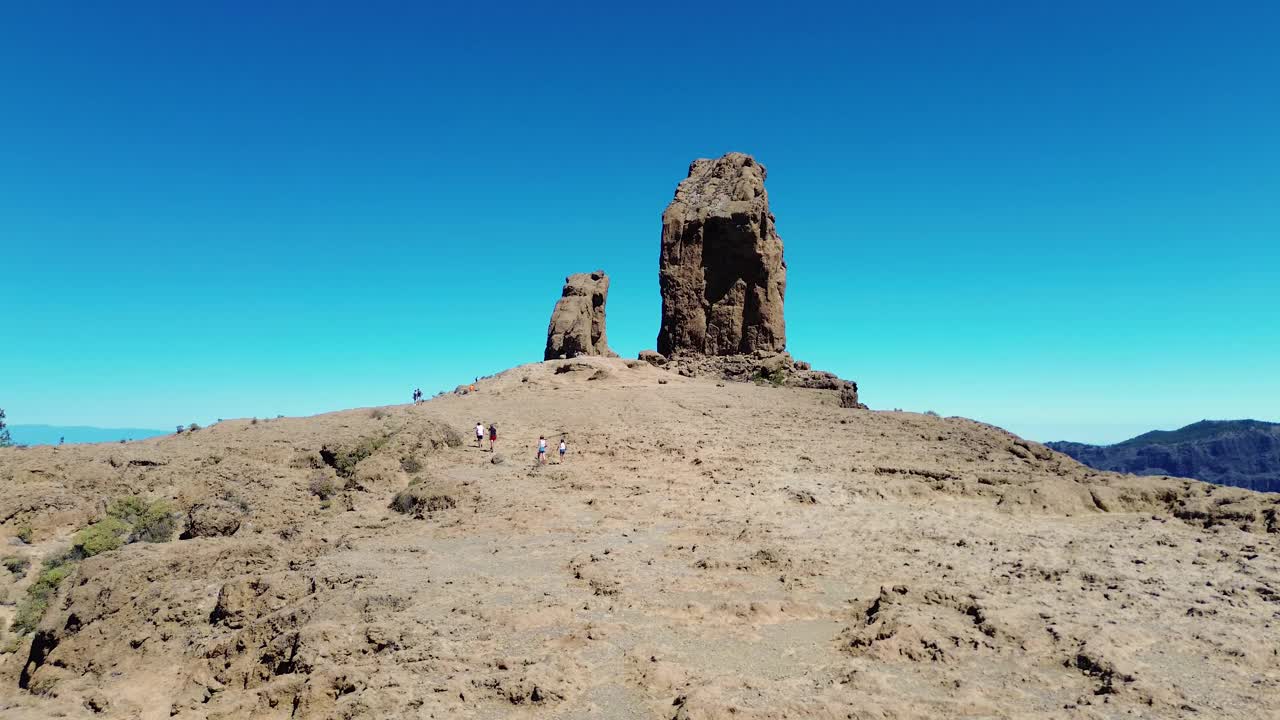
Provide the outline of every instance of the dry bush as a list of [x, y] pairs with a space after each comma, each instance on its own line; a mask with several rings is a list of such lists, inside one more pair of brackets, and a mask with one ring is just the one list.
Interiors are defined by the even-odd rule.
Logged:
[[372, 455], [385, 445], [389, 439], [389, 435], [380, 435], [362, 438], [350, 445], [332, 448], [325, 446], [321, 448], [320, 453], [323, 462], [334, 469], [340, 477], [348, 478], [353, 475], [357, 464]]
[[428, 513], [456, 508], [457, 503], [452, 489], [442, 487], [434, 483], [424, 482], [414, 482], [405, 489], [396, 494], [391, 501], [390, 507], [399, 512], [417, 517], [422, 517]]
[[27, 570], [30, 564], [29, 558], [13, 555], [2, 558], [0, 562], [9, 572], [19, 579], [25, 576]]
[[328, 500], [337, 493], [338, 489], [335, 480], [328, 474], [322, 471], [317, 471], [311, 475], [308, 485], [309, 492], [324, 501]]

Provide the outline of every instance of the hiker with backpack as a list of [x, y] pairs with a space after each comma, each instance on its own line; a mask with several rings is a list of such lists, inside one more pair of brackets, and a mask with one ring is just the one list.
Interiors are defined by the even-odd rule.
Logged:
[[490, 445], [490, 453], [494, 452], [495, 447], [497, 439], [497, 429], [495, 424], [490, 424], [488, 429]]

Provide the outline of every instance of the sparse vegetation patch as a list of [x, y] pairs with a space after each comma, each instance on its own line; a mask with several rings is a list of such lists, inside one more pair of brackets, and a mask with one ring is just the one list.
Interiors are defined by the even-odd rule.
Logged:
[[334, 469], [337, 474], [345, 479], [354, 475], [356, 465], [376, 452], [386, 444], [389, 439], [388, 435], [380, 435], [362, 438], [351, 445], [332, 448], [326, 446], [322, 448], [320, 452], [323, 462]]
[[308, 489], [311, 494], [316, 496], [323, 502], [327, 502], [332, 496], [336, 494], [338, 488], [334, 479], [327, 473], [323, 471], [317, 471], [311, 475], [308, 485]]
[[170, 503], [163, 499], [149, 502], [140, 497], [133, 496], [115, 499], [109, 506], [107, 512], [108, 517], [118, 519], [130, 527], [128, 542], [169, 542], [177, 528], [178, 516], [176, 511]]
[[[142, 498], [130, 496], [115, 499], [108, 505], [105, 517], [81, 529], [74, 535], [70, 549], [45, 559], [39, 576], [28, 588], [26, 596], [19, 604], [13, 624], [14, 632], [24, 635], [33, 632], [47, 609], [50, 601], [62, 581], [73, 572], [79, 562], [103, 553], [119, 549], [126, 544], [136, 542], [166, 542], [171, 538], [176, 527], [176, 517], [171, 505], [164, 499], [149, 502]], [[26, 560], [15, 556], [3, 560], [5, 568], [21, 566], [25, 572]]]
[[62, 554], [45, 561], [40, 574], [28, 589], [26, 597], [19, 603], [12, 625], [12, 630], [19, 635], [25, 635], [34, 632], [45, 612], [58, 586], [74, 569], [76, 562], [71, 554]]
[[785, 385], [786, 381], [786, 373], [781, 369], [777, 369], [771, 372], [767, 371], [762, 367], [754, 380], [759, 385], [771, 385], [775, 387], [781, 387]]
[[30, 564], [29, 559], [21, 556], [11, 555], [3, 558], [0, 562], [15, 578], [20, 578], [24, 577]]
[[122, 547], [130, 530], [129, 524], [115, 517], [107, 517], [77, 532], [73, 540], [72, 547], [79, 559], [87, 558]]
[[392, 500], [390, 507], [399, 512], [421, 518], [428, 513], [456, 508], [457, 503], [452, 493], [431, 483], [418, 481], [412, 483], [405, 489], [396, 494]]

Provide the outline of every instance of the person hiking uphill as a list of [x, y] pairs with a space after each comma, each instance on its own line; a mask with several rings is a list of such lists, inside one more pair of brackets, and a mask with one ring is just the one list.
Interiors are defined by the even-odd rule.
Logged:
[[490, 453], [494, 452], [495, 447], [497, 439], [497, 429], [495, 424], [490, 424], [488, 429], [490, 446]]
[[477, 448], [482, 448], [482, 443], [484, 436], [484, 427], [481, 422], [477, 421], [475, 428], [475, 435]]
[[537, 462], [542, 465], [545, 465], [546, 461], [547, 443], [545, 436], [540, 436], [538, 443], [537, 454]]
[[564, 436], [562, 436], [560, 440], [558, 449], [559, 455], [559, 465], [564, 463], [565, 456], [567, 449], [567, 444]]

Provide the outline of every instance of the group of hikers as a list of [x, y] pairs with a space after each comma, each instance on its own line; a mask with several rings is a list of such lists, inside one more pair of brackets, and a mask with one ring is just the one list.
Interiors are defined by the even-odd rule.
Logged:
[[[491, 423], [486, 430], [483, 422], [477, 421], [475, 428], [476, 447], [483, 449], [483, 443], [487, 434], [489, 445], [489, 451], [494, 452], [498, 437], [497, 425]], [[547, 463], [548, 443], [545, 436], [539, 436], [535, 461], [542, 466]], [[567, 442], [566, 437], [562, 435], [558, 444], [559, 463], [564, 464], [567, 449]]]
[[[477, 421], [475, 428], [476, 447], [482, 449], [486, 435], [489, 442], [489, 451], [494, 453], [498, 437], [498, 432], [496, 424], [491, 424], [486, 428], [482, 422]], [[546, 436], [540, 436], [537, 445], [535, 463], [542, 465], [547, 464], [548, 444]], [[561, 435], [558, 446], [559, 463], [564, 464], [567, 451], [567, 443], [566, 436]], [[423, 401], [423, 392], [419, 389], [415, 389], [412, 394], [413, 402], [417, 404]], [[474, 384], [470, 389], [474, 391]]]

